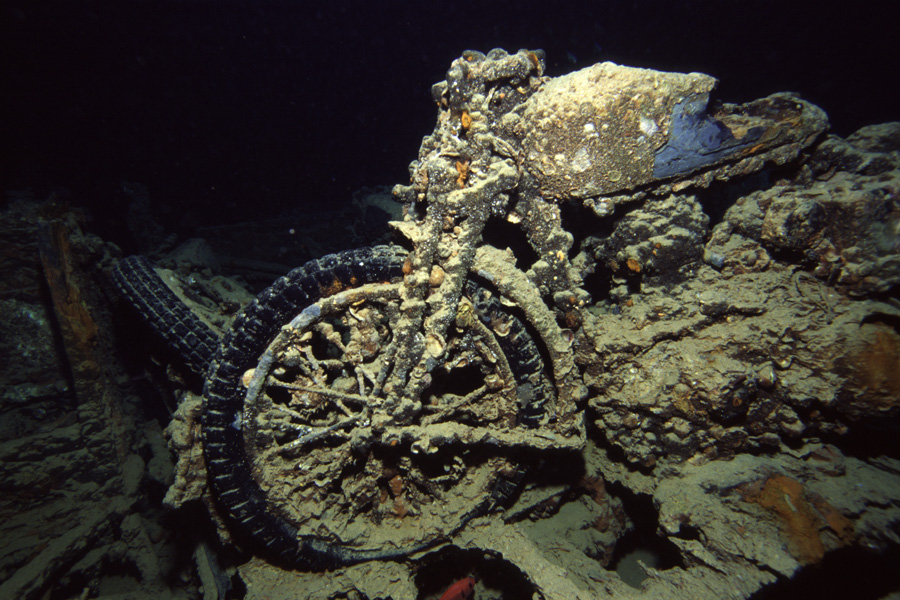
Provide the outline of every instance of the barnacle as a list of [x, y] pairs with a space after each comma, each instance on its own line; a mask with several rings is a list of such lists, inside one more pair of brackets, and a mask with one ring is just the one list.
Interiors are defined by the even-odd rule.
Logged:
[[463, 161], [456, 161], [456, 169], [458, 173], [457, 183], [460, 188], [464, 187], [469, 174], [469, 169], [470, 161], [467, 160]]
[[491, 318], [490, 325], [494, 332], [501, 337], [505, 337], [510, 334], [511, 325], [510, 320], [502, 316], [495, 316]]
[[462, 330], [472, 327], [476, 323], [475, 311], [473, 305], [467, 301], [463, 300], [459, 305], [455, 321], [457, 327]]
[[570, 330], [574, 330], [580, 328], [583, 322], [583, 318], [580, 311], [575, 308], [573, 308], [564, 312], [564, 322], [566, 327]]
[[472, 123], [472, 119], [468, 112], [464, 110], [461, 115], [460, 120], [461, 127], [464, 131], [468, 131]]
[[434, 333], [429, 333], [426, 338], [425, 343], [428, 353], [436, 357], [442, 354], [446, 346], [446, 342], [440, 334]]
[[402, 478], [399, 474], [391, 478], [388, 483], [392, 494], [394, 497], [398, 497], [402, 494], [404, 487], [404, 483]]
[[526, 55], [533, 65], [537, 69], [539, 77], [542, 73], [540, 60], [535, 52], [528, 52]]
[[636, 259], [632, 258], [627, 258], [626, 264], [629, 270], [636, 273], [641, 273], [641, 265]]
[[398, 517], [403, 518], [409, 511], [401, 497], [396, 497], [393, 502], [393, 509], [395, 513]]
[[429, 277], [429, 285], [433, 287], [437, 287], [441, 285], [445, 277], [445, 273], [443, 269], [438, 265], [433, 265]]

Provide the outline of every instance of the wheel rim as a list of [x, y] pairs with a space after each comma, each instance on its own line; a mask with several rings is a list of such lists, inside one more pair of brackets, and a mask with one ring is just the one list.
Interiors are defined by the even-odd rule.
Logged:
[[[418, 547], [446, 537], [474, 515], [489, 508], [497, 478], [514, 469], [502, 452], [469, 443], [458, 429], [506, 430], [515, 426], [517, 410], [516, 381], [493, 335], [505, 334], [504, 323], [493, 320], [494, 330], [477, 319], [465, 327], [450, 327], [439, 362], [428, 376], [432, 379], [415, 417], [398, 423], [390, 413], [391, 402], [381, 391], [394, 352], [393, 325], [400, 315], [399, 284], [371, 284], [331, 296], [305, 308], [271, 343], [263, 357], [269, 357], [243, 376], [246, 392], [241, 425], [253, 477], [265, 495], [270, 510], [295, 527], [300, 537], [310, 536], [329, 543], [353, 548]], [[249, 383], [255, 378], [261, 382], [257, 390]]]

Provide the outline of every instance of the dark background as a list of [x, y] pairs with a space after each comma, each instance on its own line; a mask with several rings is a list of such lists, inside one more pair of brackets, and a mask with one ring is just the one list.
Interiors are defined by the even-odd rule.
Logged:
[[829, 112], [835, 134], [846, 135], [863, 125], [900, 119], [897, 36], [900, 25], [886, 2], [713, 1], [481, 2], [391, 1], [317, 3], [296, 1], [118, 1], [113, 2], [2, 0], [0, 14], [0, 143], [3, 192], [30, 188], [39, 200], [53, 192], [90, 211], [95, 223], [112, 227], [122, 215], [121, 180], [147, 185], [157, 217], [170, 228], [260, 219], [291, 209], [340, 206], [361, 186], [408, 182], [407, 166], [416, 156], [421, 137], [432, 130], [436, 113], [429, 91], [463, 50], [542, 48], [548, 53], [548, 75], [558, 75], [604, 60], [635, 66], [710, 73], [721, 80], [718, 98], [741, 103], [777, 91], [797, 91]]

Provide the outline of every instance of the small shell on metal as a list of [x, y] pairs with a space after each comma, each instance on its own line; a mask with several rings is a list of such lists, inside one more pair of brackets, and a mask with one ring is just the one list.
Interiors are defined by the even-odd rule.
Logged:
[[438, 265], [434, 265], [431, 270], [429, 277], [429, 285], [433, 287], [438, 287], [443, 283], [445, 275], [444, 270]]
[[498, 336], [505, 337], [509, 335], [511, 327], [509, 320], [503, 317], [499, 317], [491, 320], [491, 327]]
[[436, 357], [442, 354], [446, 345], [443, 337], [435, 333], [429, 333], [426, 338], [425, 343], [426, 349], [429, 354]]

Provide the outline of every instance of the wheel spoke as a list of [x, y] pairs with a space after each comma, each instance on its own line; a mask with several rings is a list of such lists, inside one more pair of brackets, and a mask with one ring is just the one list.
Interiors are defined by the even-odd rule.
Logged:
[[326, 436], [340, 429], [353, 425], [358, 421], [358, 417], [354, 415], [339, 421], [331, 426], [319, 428], [314, 430], [308, 430], [302, 435], [295, 440], [279, 448], [280, 452], [287, 452], [303, 446], [306, 444], [311, 443]]
[[309, 386], [282, 382], [270, 377], [267, 383], [268, 386], [317, 394], [335, 400], [336, 405], [349, 416], [348, 409], [343, 405], [341, 401], [353, 402], [364, 405], [369, 402], [369, 398], [365, 396], [357, 394], [341, 392], [330, 388], [319, 385]]
[[[401, 346], [394, 332], [401, 316], [399, 286], [380, 284], [342, 292], [319, 301], [291, 322], [299, 325], [281, 329], [263, 354], [264, 379], [254, 372], [259, 391], [245, 396], [243, 431], [256, 479], [271, 505], [303, 534], [343, 545], [368, 547], [383, 543], [412, 547], [443, 536], [490, 503], [496, 474], [510, 465], [495, 446], [518, 444], [510, 431], [518, 409], [517, 382], [493, 331], [477, 319], [463, 327], [450, 326], [442, 355], [429, 366], [417, 409], [402, 419], [395, 419], [384, 388]], [[400, 528], [406, 515], [416, 516], [415, 526]], [[494, 447], [493, 451], [469, 451], [468, 446]], [[447, 502], [446, 498], [470, 498], [467, 502]]]

